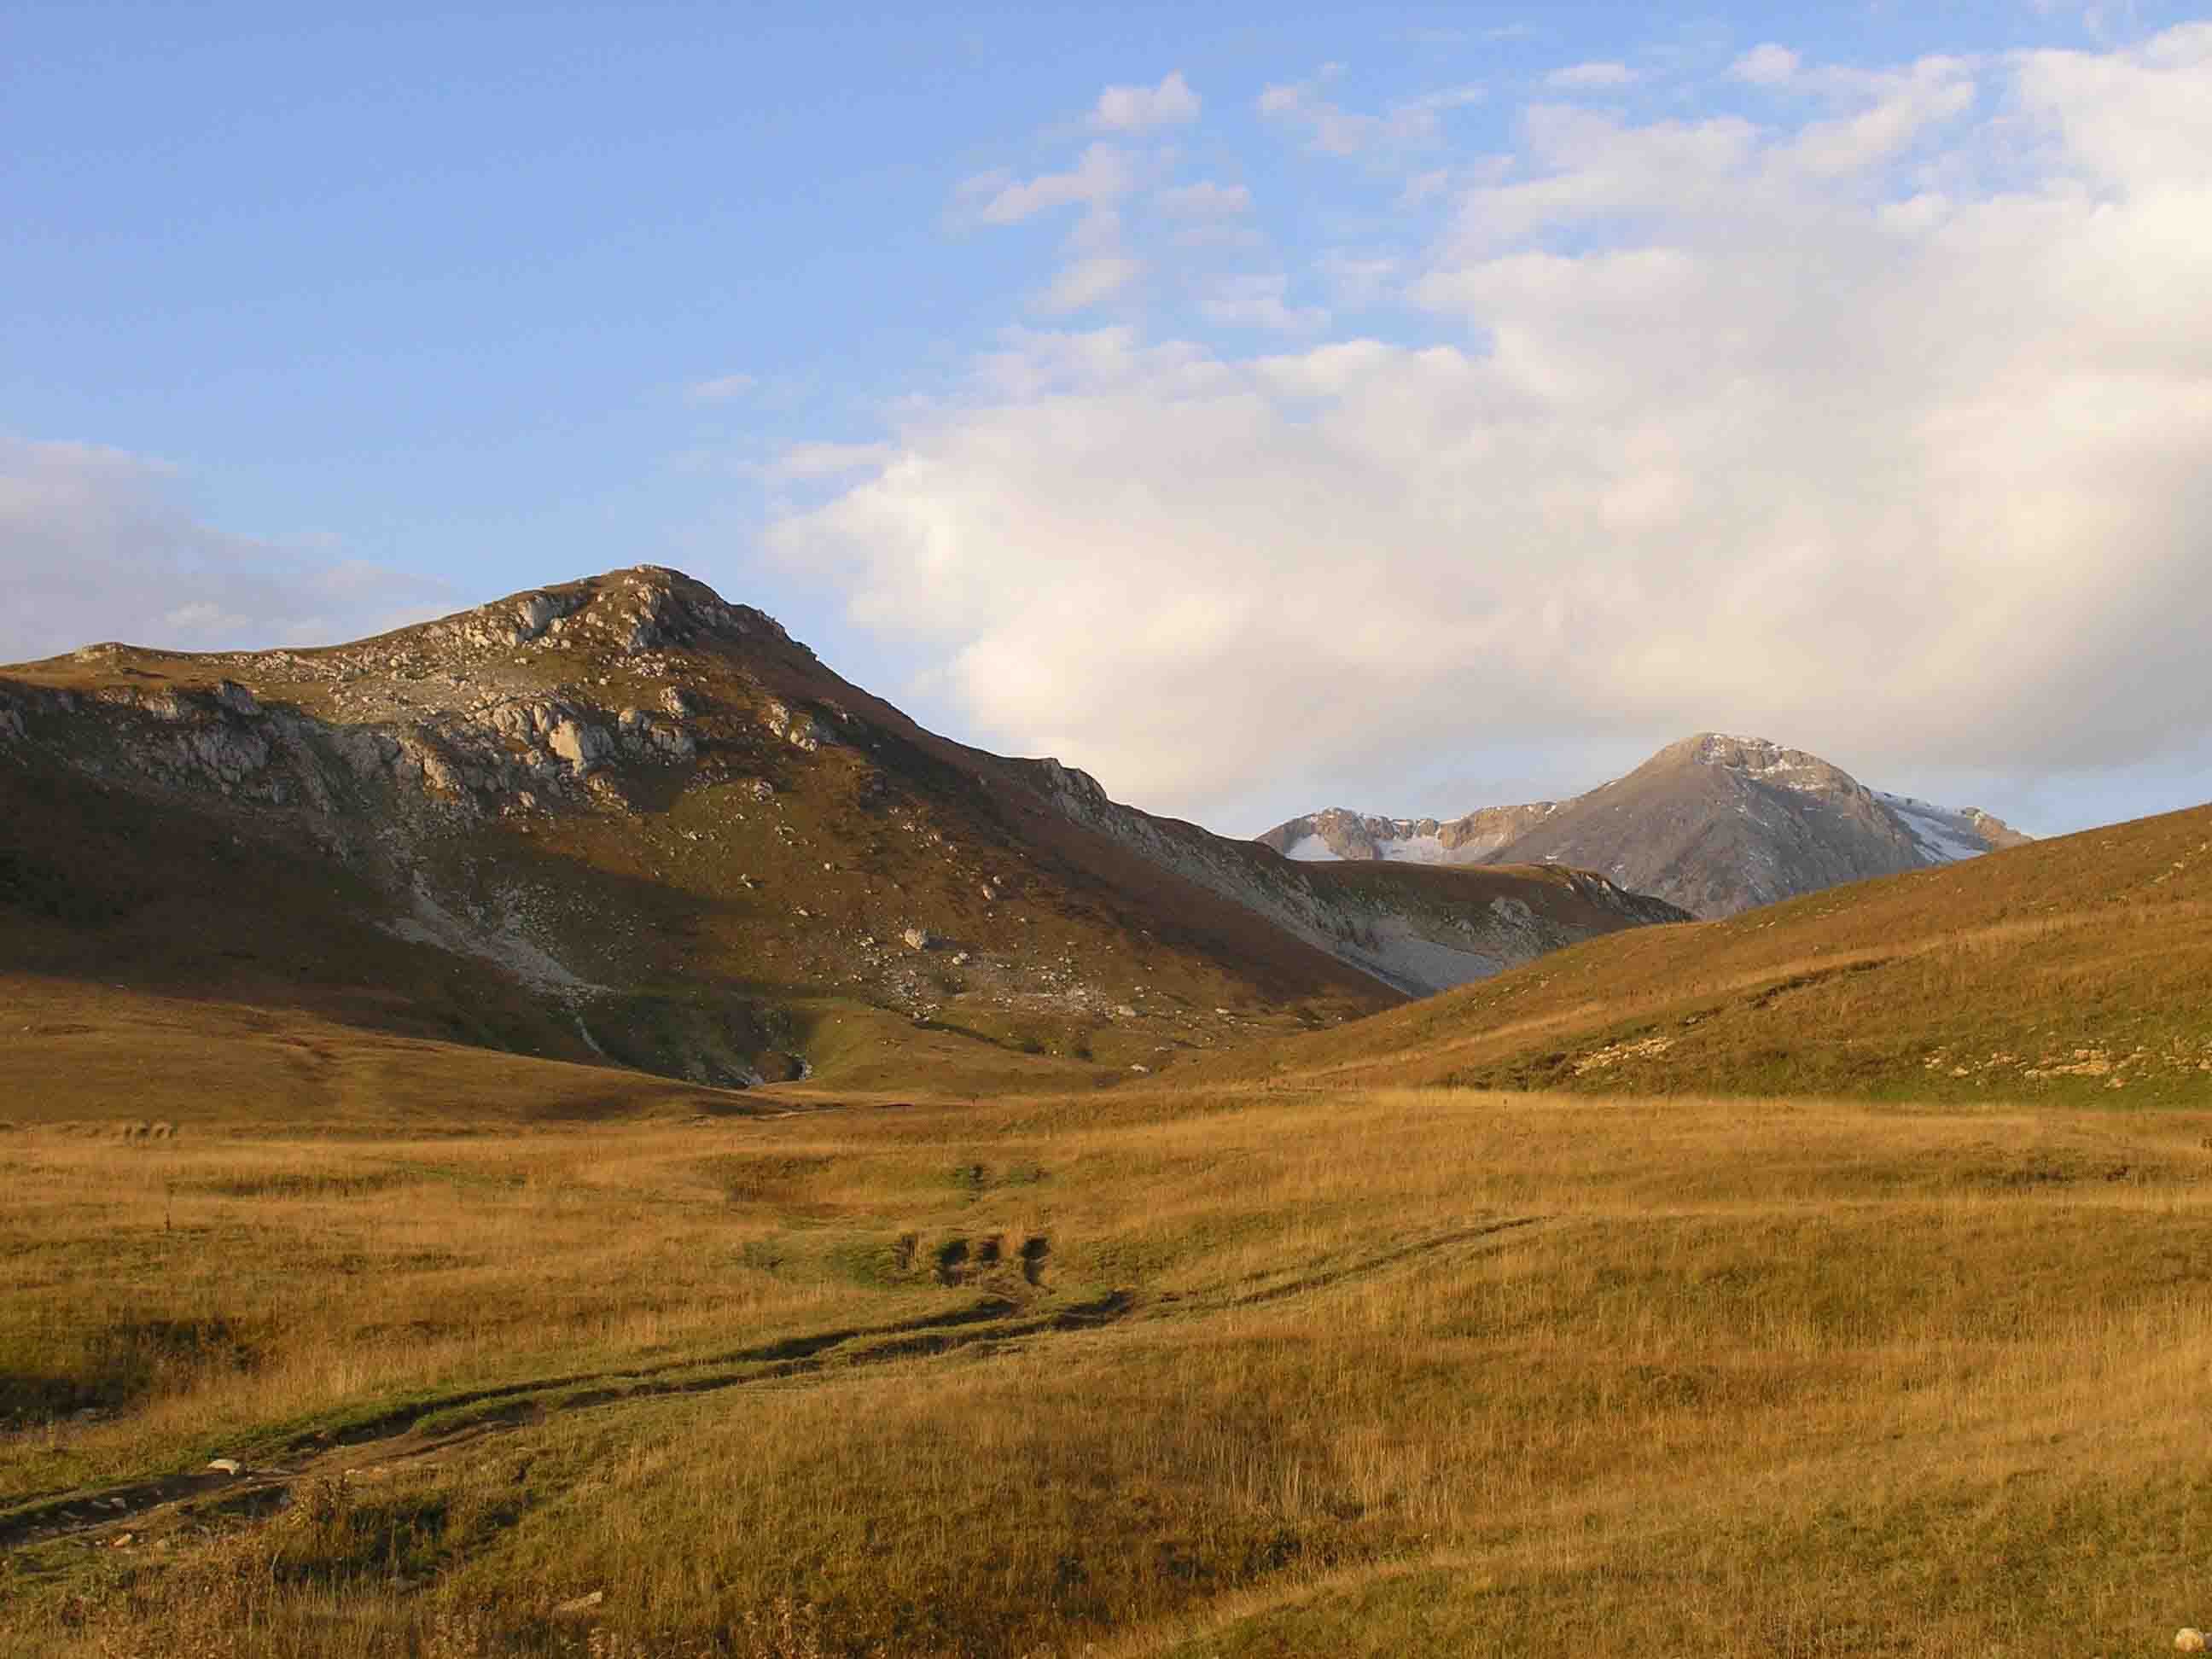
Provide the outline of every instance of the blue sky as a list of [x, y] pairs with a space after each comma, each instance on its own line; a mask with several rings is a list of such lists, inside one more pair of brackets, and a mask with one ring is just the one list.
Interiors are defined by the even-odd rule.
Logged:
[[1692, 727], [1749, 730], [1817, 750], [1876, 784], [1975, 802], [2045, 832], [2204, 799], [2211, 702], [2186, 618], [2208, 612], [2210, 342], [2197, 300], [2212, 272], [2212, 40], [2182, 7], [2137, 6], [1332, 8], [537, 8], [17, 4], [1, 14], [0, 566], [15, 587], [0, 659], [117, 635], [200, 647], [332, 637], [623, 563], [672, 562], [776, 614], [842, 672], [955, 736], [1091, 767], [1116, 795], [1242, 833], [1322, 803], [1437, 813], [1590, 785]]

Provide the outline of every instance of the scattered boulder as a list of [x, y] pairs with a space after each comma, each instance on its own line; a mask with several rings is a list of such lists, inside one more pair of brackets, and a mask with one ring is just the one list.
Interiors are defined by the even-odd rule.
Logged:
[[540, 639], [555, 622], [572, 613], [582, 602], [580, 595], [556, 596], [541, 592], [519, 595], [508, 600], [479, 608], [453, 619], [447, 626], [448, 635], [480, 648], [513, 648]]
[[698, 744], [693, 734], [683, 726], [665, 724], [644, 710], [634, 707], [623, 709], [617, 718], [618, 737], [626, 753], [641, 756], [657, 755], [666, 759], [684, 760], [695, 757]]
[[547, 735], [547, 746], [553, 754], [570, 763], [580, 775], [591, 772], [599, 765], [612, 747], [607, 734], [601, 729], [569, 717], [557, 720]]
[[543, 700], [518, 700], [501, 704], [490, 710], [486, 718], [493, 731], [526, 744], [544, 738], [568, 714], [559, 705]]
[[457, 799], [465, 793], [462, 775], [448, 758], [417, 734], [401, 740], [408, 761], [419, 771], [426, 790]]
[[926, 929], [919, 927], [909, 927], [900, 936], [908, 949], [918, 952], [927, 951], [936, 943], [935, 937]]
[[837, 738], [810, 711], [793, 709], [780, 701], [770, 701], [763, 711], [763, 721], [770, 732], [805, 752], [814, 752], [825, 744], [835, 744]]
[[558, 614], [553, 600], [544, 593], [533, 593], [525, 597], [517, 605], [514, 614], [516, 634], [515, 644], [534, 639], [544, 632]]

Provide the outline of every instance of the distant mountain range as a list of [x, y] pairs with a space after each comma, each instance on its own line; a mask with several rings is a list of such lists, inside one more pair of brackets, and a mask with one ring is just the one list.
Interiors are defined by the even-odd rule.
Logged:
[[1656, 896], [1700, 917], [1715, 918], [1846, 882], [1949, 863], [2031, 839], [1977, 807], [1949, 808], [1869, 788], [1821, 757], [1765, 740], [1706, 732], [1667, 746], [1627, 775], [1567, 800], [1484, 808], [1450, 821], [1381, 817], [1335, 808], [1293, 818], [1255, 839], [1293, 861], [1370, 860], [1461, 866], [1558, 863], [1595, 871], [1628, 890]]

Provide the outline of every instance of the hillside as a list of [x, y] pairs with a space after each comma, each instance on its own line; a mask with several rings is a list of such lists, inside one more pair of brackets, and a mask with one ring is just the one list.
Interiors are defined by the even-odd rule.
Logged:
[[1342, 1084], [1412, 1083], [1605, 1093], [1793, 1094], [1917, 1099], [2212, 1104], [2212, 809], [2203, 807], [2011, 849], [1966, 863], [1855, 884], [1726, 920], [1593, 941], [1496, 979], [1334, 1030], [1221, 1058], [1209, 1075]]
[[1376, 860], [1452, 865], [1556, 862], [1601, 872], [1629, 890], [1655, 895], [1702, 917], [1717, 917], [1856, 879], [1951, 863], [2029, 839], [1978, 808], [1950, 809], [1871, 789], [1819, 757], [1761, 740], [1701, 733], [1666, 747], [1627, 775], [1570, 800], [1485, 809], [1448, 822], [1368, 817], [1338, 809], [1292, 819], [1258, 837], [1261, 843], [1297, 860]]
[[[1320, 871], [1110, 802], [1087, 775], [1052, 761], [1006, 760], [937, 737], [829, 670], [770, 618], [673, 572], [647, 567], [545, 589], [351, 646], [188, 656], [109, 643], [0, 673], [0, 989], [11, 1006], [146, 997], [289, 1011], [356, 1029], [648, 1071], [720, 1086], [803, 1078], [890, 1086], [925, 1073], [944, 1089], [1125, 1076], [1237, 1037], [1328, 1024], [1507, 967], [1559, 944], [1676, 914], [1595, 878], [1548, 871]], [[17, 1036], [10, 1063], [72, 1078], [83, 1044], [45, 1032], [89, 1023], [62, 1012]]]

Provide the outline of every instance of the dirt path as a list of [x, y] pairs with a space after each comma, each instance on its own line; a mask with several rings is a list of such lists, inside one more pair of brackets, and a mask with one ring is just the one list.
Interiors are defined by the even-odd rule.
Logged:
[[[1101, 1329], [1135, 1317], [1188, 1318], [1323, 1291], [1539, 1224], [1544, 1217], [1505, 1217], [1401, 1243], [1273, 1286], [1147, 1300], [1126, 1289], [1065, 1304], [1026, 1303], [994, 1291], [960, 1308], [926, 1317], [796, 1335], [712, 1357], [634, 1369], [564, 1374], [433, 1397], [341, 1430], [300, 1435], [281, 1447], [268, 1464], [209, 1468], [28, 1504], [0, 1516], [0, 1551], [75, 1537], [95, 1544], [196, 1519], [271, 1515], [286, 1504], [295, 1485], [320, 1476], [368, 1475], [567, 1413], [641, 1400], [717, 1393], [773, 1384], [830, 1370], [942, 1355], [963, 1350], [1006, 1348], [1032, 1339]], [[460, 1424], [440, 1424], [457, 1413], [468, 1414]]]

